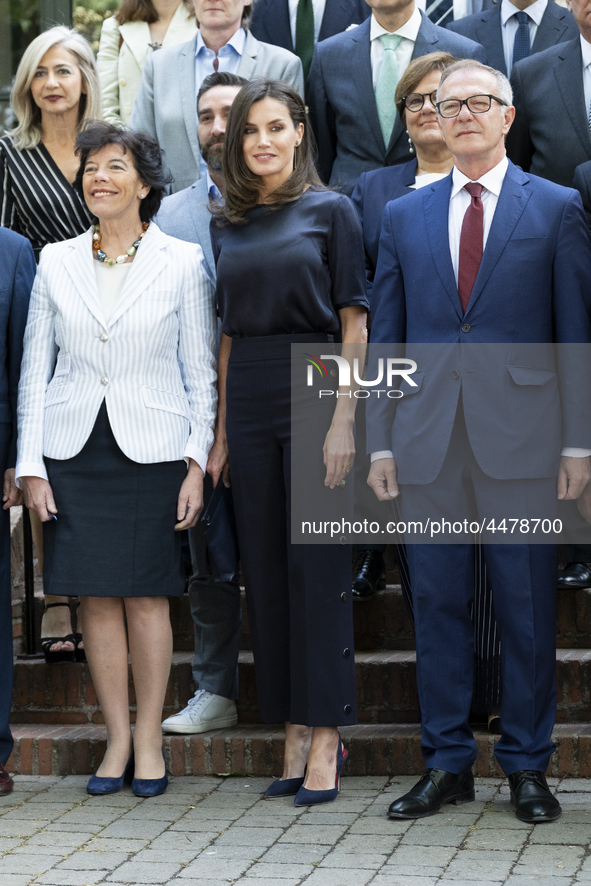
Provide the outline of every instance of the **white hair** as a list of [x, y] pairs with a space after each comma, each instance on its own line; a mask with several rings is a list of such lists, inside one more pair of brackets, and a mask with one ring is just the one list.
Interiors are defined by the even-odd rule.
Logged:
[[511, 85], [508, 79], [503, 73], [492, 67], [483, 64], [477, 60], [467, 59], [462, 59], [449, 66], [443, 71], [437, 93], [437, 99], [439, 102], [441, 89], [446, 79], [457, 71], [465, 69], [475, 69], [493, 75], [497, 81], [497, 86], [498, 98], [505, 102], [507, 106], [513, 106], [513, 93]]
[[33, 100], [31, 84], [37, 69], [44, 55], [55, 46], [60, 46], [72, 53], [81, 72], [83, 93], [80, 98], [78, 128], [79, 130], [87, 119], [102, 119], [99, 79], [93, 51], [91, 45], [81, 34], [64, 26], [58, 26], [45, 31], [32, 41], [25, 51], [18, 67], [11, 95], [11, 104], [19, 125], [9, 133], [16, 148], [22, 150], [36, 147], [42, 139], [41, 112]]

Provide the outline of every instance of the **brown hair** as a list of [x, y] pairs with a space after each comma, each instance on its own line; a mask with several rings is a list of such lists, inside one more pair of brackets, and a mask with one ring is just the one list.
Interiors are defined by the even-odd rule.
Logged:
[[[120, 25], [130, 22], [142, 21], [151, 24], [158, 22], [158, 14], [151, 0], [122, 0], [121, 6], [114, 15], [115, 21]], [[191, 0], [183, 0], [189, 12], [190, 17], [195, 15], [194, 9]]]
[[266, 98], [274, 99], [285, 105], [295, 128], [302, 122], [304, 129], [302, 139], [294, 154], [294, 169], [286, 182], [273, 193], [273, 206], [269, 206], [270, 212], [299, 198], [308, 185], [320, 189], [324, 187], [319, 178], [314, 165], [315, 144], [302, 99], [294, 89], [282, 81], [259, 79], [251, 81], [237, 94], [229, 113], [224, 144], [223, 167], [226, 188], [224, 205], [218, 208], [216, 214], [223, 217], [230, 223], [237, 224], [246, 223], [245, 213], [258, 204], [261, 179], [249, 169], [244, 156], [243, 140], [249, 113], [252, 105]]
[[457, 58], [447, 52], [437, 51], [425, 55], [411, 61], [397, 85], [394, 99], [400, 118], [404, 122], [405, 110], [404, 99], [415, 90], [424, 77], [434, 71], [442, 72], [451, 65], [457, 62]]

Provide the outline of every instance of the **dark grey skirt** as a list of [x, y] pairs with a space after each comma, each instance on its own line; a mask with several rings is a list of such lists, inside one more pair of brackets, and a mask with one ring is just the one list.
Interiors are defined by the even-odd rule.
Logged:
[[58, 510], [58, 520], [43, 523], [44, 561], [43, 578], [45, 594], [108, 597], [181, 596], [184, 589], [184, 577], [181, 566], [181, 534], [174, 531], [179, 489], [186, 475], [185, 461], [142, 464], [132, 461], [119, 448], [111, 430], [106, 407], [103, 403], [88, 441], [78, 455], [68, 460], [44, 459]]

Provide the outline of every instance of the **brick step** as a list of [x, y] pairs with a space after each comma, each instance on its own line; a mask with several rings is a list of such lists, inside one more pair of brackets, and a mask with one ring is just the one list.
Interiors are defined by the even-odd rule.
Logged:
[[[283, 730], [273, 727], [251, 726], [193, 736], [165, 736], [164, 743], [168, 772], [174, 776], [224, 774], [277, 777], [281, 772], [283, 755]], [[105, 751], [106, 735], [104, 726], [38, 726], [18, 724], [12, 727], [15, 743], [14, 752], [7, 764], [7, 771], [22, 775], [53, 775], [90, 774], [96, 770]], [[343, 728], [341, 734], [351, 757], [345, 768], [345, 775], [421, 775], [425, 767], [420, 752], [420, 732], [417, 724], [398, 724], [394, 725], [365, 725]], [[559, 747], [552, 758], [548, 775], [591, 778], [591, 725], [584, 723], [556, 725], [553, 737]], [[479, 755], [473, 770], [476, 776], [502, 776], [492, 753], [496, 738], [485, 731], [475, 731]]]
[[[42, 660], [16, 662], [12, 722], [25, 723], [82, 725], [102, 723], [102, 717], [87, 664], [63, 663], [47, 667]], [[381, 650], [376, 652], [359, 652], [356, 657], [357, 697], [359, 720], [363, 723], [417, 723], [420, 717], [416, 686], [416, 659], [413, 650]], [[558, 719], [559, 724], [591, 720], [591, 650], [573, 649], [557, 649]], [[191, 675], [192, 655], [175, 652], [164, 710], [165, 715], [181, 710], [194, 692]], [[252, 653], [243, 651], [239, 660], [240, 678], [239, 721], [246, 724], [260, 723]], [[130, 677], [130, 704], [134, 705], [133, 685]]]
[[[360, 652], [375, 649], [413, 649], [415, 645], [413, 628], [404, 603], [399, 585], [391, 584], [367, 601], [354, 604], [354, 626], [356, 647]], [[580, 589], [574, 591], [560, 590], [557, 595], [557, 646], [563, 648], [591, 648], [591, 589]], [[193, 626], [190, 611], [188, 595], [171, 600], [171, 619], [173, 630], [175, 652], [192, 652], [194, 648]], [[242, 649], [249, 650], [251, 646], [244, 591], [242, 597], [243, 620]], [[43, 605], [42, 598], [37, 598], [36, 627], [39, 632]]]

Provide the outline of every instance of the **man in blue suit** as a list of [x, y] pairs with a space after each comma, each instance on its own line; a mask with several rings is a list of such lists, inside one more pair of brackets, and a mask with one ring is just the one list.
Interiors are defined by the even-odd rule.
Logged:
[[410, 144], [394, 104], [395, 86], [411, 60], [435, 51], [444, 51], [461, 58], [472, 58], [485, 61], [484, 51], [480, 45], [433, 24], [415, 5], [415, 0], [366, 0], [373, 13], [362, 25], [317, 44], [307, 83], [306, 95], [318, 147], [320, 176], [325, 183], [342, 188], [345, 193], [351, 194], [362, 172], [411, 160]]
[[[163, 732], [191, 734], [237, 725], [236, 701], [238, 697], [238, 658], [241, 630], [240, 586], [237, 574], [231, 580], [221, 580], [212, 573], [202, 522], [188, 532], [193, 572], [189, 584], [189, 598], [194, 626], [195, 646], [192, 674], [197, 690], [184, 709], [166, 719], [162, 724]], [[209, 205], [222, 197], [224, 192], [222, 157], [227, 121], [231, 106], [237, 94], [248, 81], [235, 74], [219, 72], [210, 75], [202, 82], [197, 98], [197, 135], [202, 156], [207, 165], [207, 173], [191, 186], [164, 199], [155, 222], [167, 234], [200, 245], [203, 251], [204, 268], [215, 286], [215, 266], [211, 246]], [[204, 486], [206, 506], [220, 474], [216, 459], [218, 450], [215, 441], [209, 456]]]
[[[509, 76], [514, 62], [578, 36], [578, 29], [572, 14], [552, 0], [546, 0], [545, 4], [539, 0], [517, 0], [516, 4], [509, 0], [501, 0], [493, 7], [447, 24], [449, 30], [480, 43], [484, 48], [488, 64]], [[524, 18], [520, 23], [518, 17]]]
[[[397, 401], [376, 400], [368, 421], [368, 443], [372, 464], [368, 481], [381, 501], [397, 496], [397, 468], [403, 517], [415, 503], [436, 518], [446, 513], [447, 498], [454, 494], [467, 509], [475, 503], [480, 518], [489, 517], [502, 494], [509, 495], [516, 511], [535, 500], [543, 516], [555, 509], [557, 476], [559, 499], [577, 499], [590, 477], [591, 415], [581, 404], [589, 387], [589, 359], [573, 360], [574, 344], [562, 354], [561, 365], [569, 368], [568, 382], [557, 368], [553, 349], [539, 343], [590, 343], [591, 247], [580, 197], [573, 191], [522, 172], [507, 160], [504, 141], [514, 117], [510, 84], [500, 72], [463, 61], [445, 70], [438, 93], [438, 121], [456, 163], [449, 177], [386, 205], [374, 287], [372, 342], [409, 343], [447, 343], [432, 358], [443, 366], [442, 372], [417, 373], [414, 392]], [[475, 798], [471, 768], [478, 752], [468, 722], [473, 680], [473, 630], [469, 611], [474, 592], [474, 549], [467, 534], [456, 544], [408, 544], [417, 644], [417, 675], [422, 721], [422, 750], [427, 770], [416, 786], [390, 806], [391, 818], [419, 818], [436, 812], [445, 803], [464, 803]], [[494, 754], [508, 777], [517, 818], [527, 822], [555, 821], [561, 811], [543, 776], [554, 748], [550, 740], [555, 716], [555, 544], [484, 544], [486, 563], [491, 575], [502, 653], [501, 737]]]
[[0, 672], [2, 676], [0, 683], [0, 795], [10, 793], [14, 784], [5, 768], [13, 747], [12, 735], [8, 724], [12, 698], [13, 658], [11, 588], [10, 526], [9, 508], [22, 503], [21, 494], [14, 482], [16, 457], [17, 419], [17, 393], [25, 327], [30, 293], [36, 269], [33, 251], [29, 242], [23, 237], [5, 228], [0, 228], [0, 471], [3, 478], [3, 505], [0, 515]]

